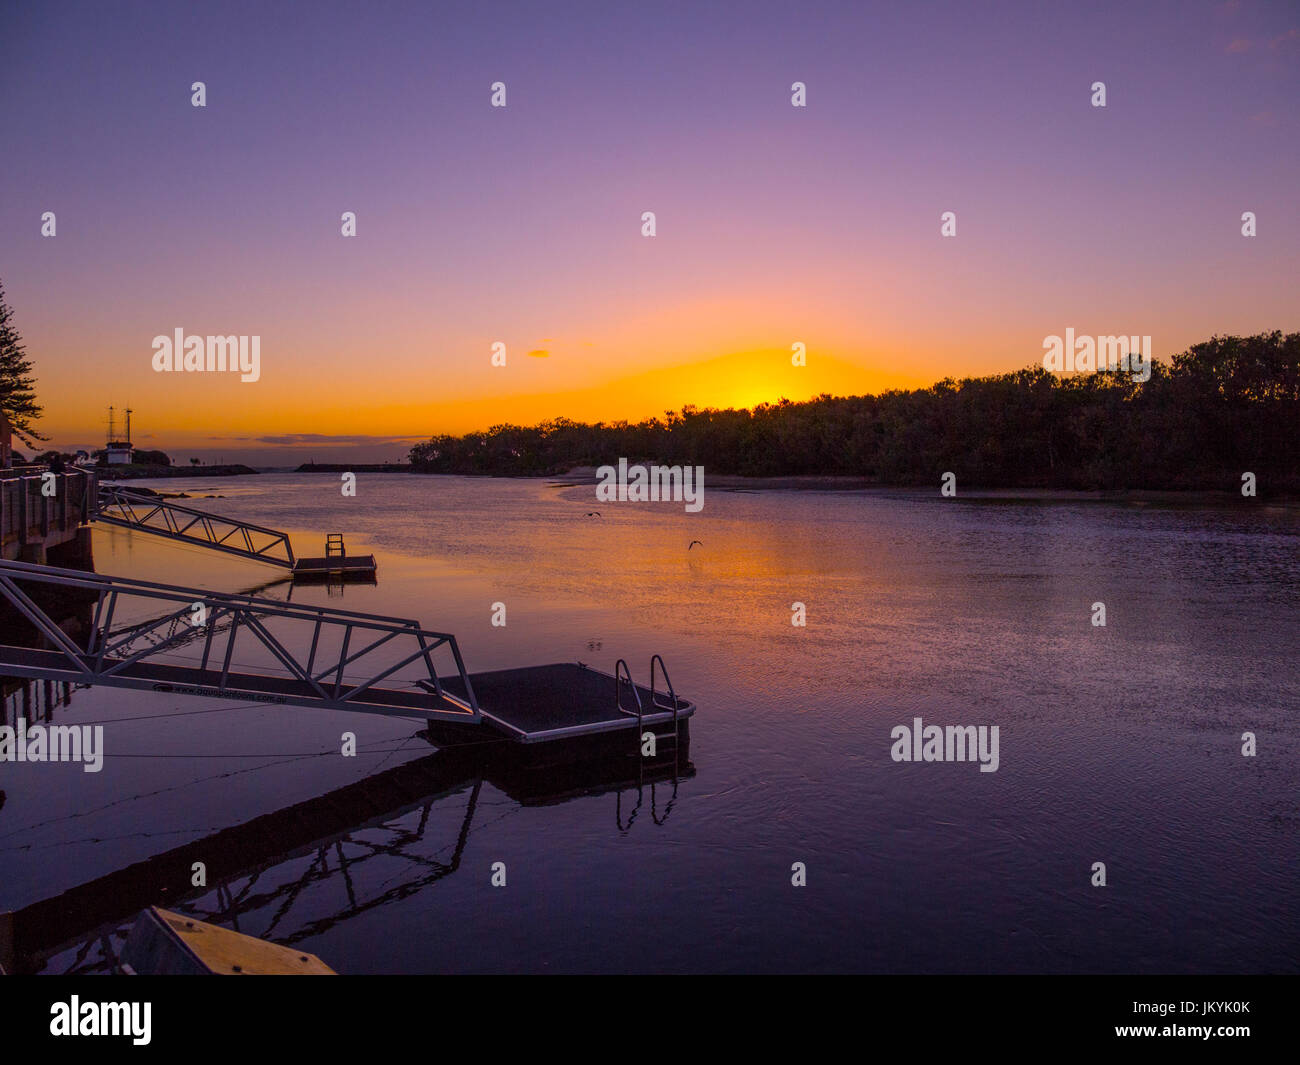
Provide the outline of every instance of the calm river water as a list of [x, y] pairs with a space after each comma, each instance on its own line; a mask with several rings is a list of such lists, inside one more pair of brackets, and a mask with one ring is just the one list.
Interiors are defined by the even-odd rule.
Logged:
[[[937, 493], [709, 492], [700, 514], [671, 503], [596, 504], [593, 489], [532, 481], [360, 474], [356, 498], [342, 497], [336, 475], [274, 475], [151, 483], [195, 496], [194, 505], [291, 532], [298, 554], [322, 554], [325, 532], [343, 531], [350, 551], [378, 555], [377, 586], [292, 588], [293, 600], [417, 618], [428, 628], [455, 633], [472, 671], [577, 659], [609, 672], [621, 656], [645, 682], [652, 653], [664, 655], [676, 688], [697, 703], [690, 753], [695, 775], [645, 792], [638, 811], [636, 787], [522, 805], [488, 780], [312, 853], [294, 856], [186, 903], [195, 914], [237, 913], [225, 923], [316, 953], [341, 973], [552, 971], [1207, 972], [1300, 971], [1300, 510], [1249, 503], [1211, 507], [941, 499]], [[412, 721], [98, 688], [75, 691], [57, 723], [103, 723], [107, 756], [100, 774], [71, 765], [0, 765], [0, 910], [15, 909], [176, 846], [431, 753]], [[101, 526], [94, 544], [98, 571], [222, 591], [246, 591], [278, 576], [268, 567]], [[999, 726], [999, 765], [893, 762], [890, 731], [919, 717], [927, 724]], [[45, 971], [101, 967], [112, 937], [54, 956]], [[358, 757], [339, 757], [342, 732], [357, 733]], [[489, 623], [495, 602], [508, 608], [505, 628]], [[1242, 757], [1245, 731], [1256, 734], [1257, 757]], [[793, 863], [805, 863], [807, 886], [792, 886]], [[806, 605], [806, 627], [791, 625], [793, 603]], [[490, 883], [495, 862], [509, 870], [504, 888]], [[1106, 627], [1091, 624], [1095, 602], [1106, 604]], [[1096, 862], [1105, 863], [1106, 887], [1091, 886]], [[285, 599], [283, 582], [258, 594]]]

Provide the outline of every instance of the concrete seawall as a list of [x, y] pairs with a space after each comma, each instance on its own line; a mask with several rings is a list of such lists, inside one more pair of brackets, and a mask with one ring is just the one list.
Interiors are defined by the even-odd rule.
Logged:
[[46, 476], [46, 472], [34, 468], [27, 470], [0, 470], [0, 556], [4, 559], [90, 570], [93, 566], [91, 526], [97, 503], [96, 474], [90, 471], [80, 470]]

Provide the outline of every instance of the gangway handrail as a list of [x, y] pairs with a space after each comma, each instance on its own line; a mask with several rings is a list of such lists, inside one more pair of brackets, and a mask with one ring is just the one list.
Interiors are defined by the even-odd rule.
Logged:
[[[454, 635], [423, 628], [416, 620], [322, 606], [204, 590], [6, 560], [0, 562], [0, 599], [8, 600], [47, 642], [48, 648], [13, 646], [0, 636], [0, 672], [57, 679], [232, 698], [250, 697], [276, 702], [392, 715], [480, 720], [481, 713]], [[69, 636], [18, 583], [34, 582], [95, 591], [90, 632], [83, 646]], [[264, 672], [231, 673], [235, 640], [242, 633], [249, 633], [289, 676]], [[421, 693], [376, 686], [399, 670], [423, 662], [437, 699], [431, 706]], [[193, 611], [205, 607], [203, 651], [199, 667], [177, 665], [158, 658], [194, 638]], [[162, 615], [142, 622], [134, 619], [114, 631], [113, 622], [121, 600], [142, 600], [171, 605]], [[432, 655], [444, 645], [453, 657], [465, 696], [445, 692]], [[369, 675], [344, 682], [343, 670], [397, 639], [413, 641], [378, 660], [372, 656], [353, 672]], [[296, 640], [282, 641], [269, 627], [276, 621], [296, 622], [311, 627]], [[320, 638], [326, 630], [341, 634], [341, 649], [329, 638], [323, 651]], [[293, 648], [305, 646], [310, 636], [311, 651], [304, 664]], [[354, 631], [363, 647], [350, 652]], [[317, 657], [330, 659], [322, 666]]]
[[221, 515], [176, 503], [172, 499], [157, 495], [152, 495], [122, 487], [115, 483], [100, 482], [98, 486], [100, 493], [127, 497], [130, 501], [159, 506], [238, 525], [252, 530], [276, 536], [285, 536], [282, 531], [236, 519], [228, 519]]
[[[258, 606], [263, 605], [274, 607], [285, 613], [321, 613], [335, 616], [378, 622], [397, 623], [419, 629], [419, 620], [374, 614], [330, 606], [258, 597], [243, 593], [229, 593], [110, 575], [86, 570], [69, 569], [16, 561], [0, 560], [0, 573], [7, 570], [30, 575], [32, 579], [40, 580], [42, 575], [53, 579], [45, 581], [71, 587], [95, 588], [107, 585], [119, 588], [129, 586], [151, 591], [177, 593], [185, 596]], [[160, 595], [153, 598], [172, 598]]]
[[[100, 482], [99, 487], [97, 520], [104, 522], [222, 551], [292, 569], [296, 561], [288, 535], [282, 531], [180, 504], [162, 497], [135, 492], [115, 484]], [[272, 538], [267, 543], [257, 548], [250, 533]], [[225, 542], [238, 534], [242, 536], [244, 547], [235, 547]], [[285, 549], [285, 559], [268, 554], [281, 546]], [[161, 516], [163, 527], [148, 524], [155, 515]], [[219, 533], [213, 523], [231, 527], [224, 535]], [[196, 526], [204, 532], [202, 536], [190, 533]], [[176, 515], [189, 516], [191, 520], [184, 522]], [[118, 507], [122, 513], [113, 513], [109, 507]], [[136, 512], [148, 508], [144, 514]]]

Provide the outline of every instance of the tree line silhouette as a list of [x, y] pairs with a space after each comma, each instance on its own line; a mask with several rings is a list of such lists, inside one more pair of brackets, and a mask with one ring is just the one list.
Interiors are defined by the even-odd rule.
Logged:
[[747, 410], [685, 408], [648, 421], [586, 424], [560, 418], [531, 427], [504, 424], [464, 436], [438, 435], [410, 449], [411, 464], [417, 472], [509, 476], [553, 475], [578, 466], [615, 465], [621, 456], [632, 462], [703, 465], [708, 473], [756, 476], [848, 475], [884, 485], [934, 485], [947, 470], [964, 486], [1080, 489], [1239, 490], [1245, 471], [1257, 475], [1260, 495], [1300, 492], [1297, 438], [1300, 410], [1300, 334], [1276, 331], [1248, 337], [1217, 336], [1152, 367], [1149, 381], [1138, 383], [1124, 370], [1061, 376], [1037, 366], [994, 376], [941, 381], [928, 388], [849, 397], [820, 396], [805, 402], [781, 401]]

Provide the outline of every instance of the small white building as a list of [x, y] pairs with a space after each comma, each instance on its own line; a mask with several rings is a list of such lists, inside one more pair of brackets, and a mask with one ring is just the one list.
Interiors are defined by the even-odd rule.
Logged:
[[133, 446], [130, 442], [116, 441], [111, 441], [106, 444], [105, 452], [106, 456], [106, 463], [110, 465], [131, 464], [132, 460]]

